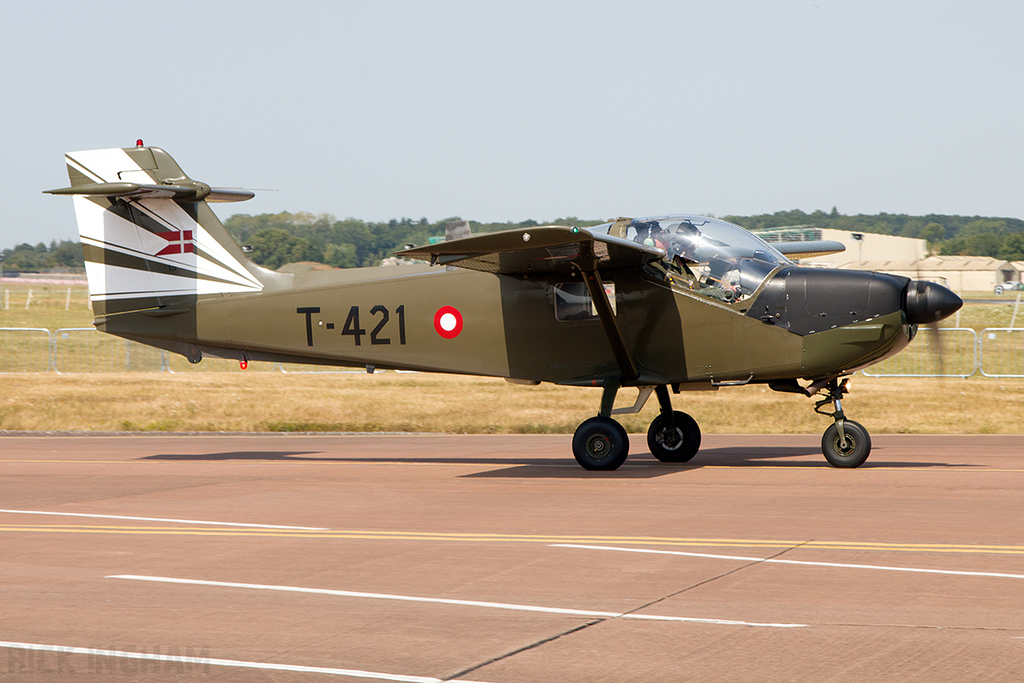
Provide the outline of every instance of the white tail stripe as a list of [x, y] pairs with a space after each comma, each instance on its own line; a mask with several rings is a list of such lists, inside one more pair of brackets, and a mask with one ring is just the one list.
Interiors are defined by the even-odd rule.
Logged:
[[[120, 182], [120, 172], [142, 173], [150, 183], [154, 182], [151, 176], [140, 168], [138, 164], [122, 149], [118, 148], [111, 149], [89, 150], [66, 153], [66, 158], [69, 164], [73, 163], [77, 170], [99, 182]], [[135, 179], [129, 182], [140, 182], [136, 174]]]
[[[255, 289], [262, 289], [261, 283], [248, 272], [236, 259], [199, 224], [186, 213], [173, 200], [163, 199], [146, 199], [134, 202], [135, 206], [156, 220], [169, 225], [179, 231], [192, 231], [194, 243], [198, 252], [208, 254], [210, 258], [199, 258], [197, 264], [199, 272], [203, 272], [220, 277], [224, 277], [219, 271], [227, 268], [237, 275], [236, 281], [247, 282]], [[204, 271], [204, 266], [214, 266], [214, 270]], [[189, 254], [182, 254], [181, 259], [187, 262]]]
[[127, 268], [98, 264], [86, 263], [91, 289], [93, 281], [102, 279], [104, 290], [90, 293], [91, 301], [98, 301], [160, 296], [183, 296], [238, 292], [236, 293], [251, 292], [252, 288], [199, 278], [178, 277], [167, 274], [159, 274]]
[[[159, 273], [88, 262], [87, 267], [91, 293], [94, 300], [135, 296], [148, 296], [164, 294], [200, 294], [262, 291], [262, 284], [250, 274], [200, 225], [194, 221], [171, 200], [144, 200], [133, 204], [169, 227], [168, 234], [177, 233], [171, 240], [152, 233], [114, 214], [86, 197], [76, 196], [74, 202], [83, 244], [150, 261], [157, 265], [170, 266], [183, 269], [182, 274]], [[159, 254], [168, 247], [175, 244], [184, 247], [178, 254]], [[190, 271], [206, 277], [191, 278]], [[182, 288], [183, 276], [187, 279], [188, 287]]]
[[102, 178], [83, 166], [70, 156], [66, 154], [65, 159], [68, 166], [75, 170], [94, 182], [103, 182]]
[[[249, 290], [258, 290], [262, 288], [259, 282], [245, 271], [203, 228], [193, 221], [191, 230], [183, 225], [178, 232], [191, 232], [194, 252], [189, 253], [158, 255], [170, 242], [106, 210], [86, 197], [74, 197], [82, 242], [119, 253], [146, 259], [162, 265], [180, 267], [232, 283], [230, 291]], [[200, 254], [207, 251], [219, 252], [226, 263], [235, 266], [229, 269]], [[173, 205], [180, 213], [180, 208], [168, 200], [147, 200]], [[168, 211], [162, 216], [173, 215], [173, 211]]]

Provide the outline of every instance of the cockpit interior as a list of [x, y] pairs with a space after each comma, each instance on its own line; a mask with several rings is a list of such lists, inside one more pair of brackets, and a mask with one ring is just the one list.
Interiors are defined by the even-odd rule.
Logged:
[[694, 215], [667, 216], [640, 218], [601, 225], [590, 229], [659, 249], [665, 252], [662, 264], [666, 271], [674, 273], [673, 282], [679, 280], [696, 293], [727, 303], [739, 302], [750, 296], [775, 269], [790, 262], [786, 257], [765, 242], [739, 226], [717, 219]]

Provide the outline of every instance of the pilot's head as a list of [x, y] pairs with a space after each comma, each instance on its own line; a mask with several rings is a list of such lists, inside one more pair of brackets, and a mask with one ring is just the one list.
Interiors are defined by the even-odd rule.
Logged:
[[699, 237], [700, 233], [698, 229], [688, 220], [682, 220], [676, 230], [676, 236], [689, 236], [695, 239], [695, 238]]
[[672, 244], [673, 250], [681, 255], [688, 260], [695, 260], [694, 255], [699, 245], [700, 231], [690, 222], [685, 220], [680, 223], [672, 237]]
[[634, 219], [629, 226], [632, 227], [636, 230], [637, 234], [636, 240], [641, 242], [648, 237], [650, 227], [649, 223], [641, 221], [638, 219]]

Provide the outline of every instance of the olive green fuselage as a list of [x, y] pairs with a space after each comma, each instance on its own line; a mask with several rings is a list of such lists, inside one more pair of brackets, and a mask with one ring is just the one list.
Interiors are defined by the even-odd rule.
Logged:
[[[486, 375], [521, 380], [586, 385], [621, 375], [607, 332], [595, 314], [569, 319], [558, 311], [558, 290], [581, 287], [578, 273], [523, 277], [425, 266], [398, 266], [300, 274], [258, 293], [203, 296], [164, 302], [164, 309], [98, 316], [99, 329], [198, 358], [197, 352], [231, 358]], [[638, 268], [602, 273], [605, 285], [614, 291], [615, 322], [639, 374], [631, 385], [764, 382], [779, 379], [836, 377], [899, 351], [913, 335], [899, 312], [802, 336], [748, 314], [749, 302], [730, 304], [711, 299]]]

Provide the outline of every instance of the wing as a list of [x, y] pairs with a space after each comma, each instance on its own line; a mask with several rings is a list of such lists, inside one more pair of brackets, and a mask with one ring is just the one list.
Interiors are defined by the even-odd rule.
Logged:
[[638, 267], [666, 256], [663, 250], [642, 245], [626, 239], [603, 234], [595, 234], [581, 228], [558, 226], [541, 226], [473, 236], [399, 251], [398, 256], [430, 261], [432, 265], [449, 265], [469, 269], [502, 274], [516, 274], [569, 272], [575, 264], [583, 270], [611, 270], [630, 267]]

